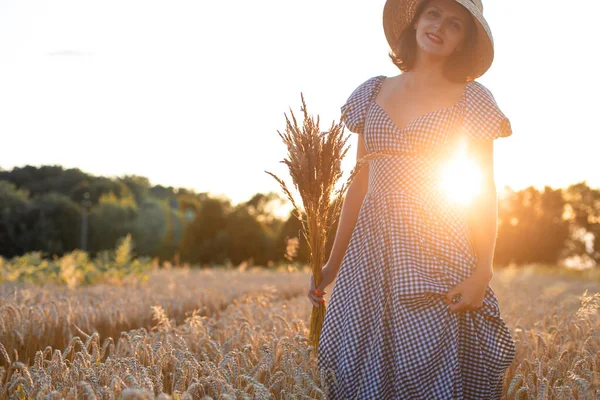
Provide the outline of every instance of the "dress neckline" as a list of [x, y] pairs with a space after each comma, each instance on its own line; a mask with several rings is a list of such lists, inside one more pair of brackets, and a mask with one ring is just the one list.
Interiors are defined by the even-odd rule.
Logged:
[[474, 81], [469, 81], [465, 86], [458, 101], [451, 106], [435, 110], [421, 115], [417, 117], [408, 123], [401, 129], [391, 118], [385, 109], [378, 104], [375, 100], [382, 86], [384, 80], [388, 77], [384, 75], [377, 76], [377, 77], [376, 85], [371, 97], [371, 102], [380, 110], [395, 129], [401, 133], [406, 131], [413, 125], [425, 118], [443, 112], [450, 111], [462, 104], [466, 96], [467, 91], [470, 86]]

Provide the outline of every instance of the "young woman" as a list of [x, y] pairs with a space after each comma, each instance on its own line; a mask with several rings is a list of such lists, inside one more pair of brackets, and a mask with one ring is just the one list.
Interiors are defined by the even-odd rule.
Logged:
[[[391, 48], [390, 57], [403, 73], [393, 77], [375, 76], [358, 85], [341, 109], [344, 122], [348, 129], [358, 134], [358, 159], [369, 153], [385, 154], [368, 162], [361, 170], [348, 190], [333, 248], [328, 261], [322, 270], [323, 282], [316, 289], [311, 275], [307, 296], [316, 305], [324, 301], [325, 288], [335, 281], [320, 338], [318, 367], [327, 375], [330, 399], [499, 399], [502, 393], [504, 372], [514, 359], [515, 347], [509, 330], [501, 316], [497, 299], [490, 286], [497, 228], [497, 202], [493, 171], [493, 139], [512, 135], [510, 122], [500, 110], [489, 90], [474, 80], [487, 72], [493, 60], [493, 42], [480, 0], [387, 0], [383, 15], [384, 32]], [[468, 207], [453, 202], [442, 188], [441, 171], [459, 142], [467, 143], [470, 157], [476, 160], [483, 177], [480, 190]]]

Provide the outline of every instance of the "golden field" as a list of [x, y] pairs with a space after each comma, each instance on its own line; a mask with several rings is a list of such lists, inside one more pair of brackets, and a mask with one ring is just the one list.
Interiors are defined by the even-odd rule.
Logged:
[[[311, 304], [305, 296], [309, 271], [267, 270], [261, 268], [211, 269], [204, 270], [169, 268], [151, 270], [148, 277], [80, 286], [53, 285], [38, 286], [31, 283], [3, 282], [0, 288], [0, 398], [97, 399], [127, 398], [230, 399], [320, 399], [326, 395], [323, 377], [317, 374], [315, 352], [307, 341]], [[540, 268], [498, 269], [491, 284], [499, 299], [502, 315], [512, 331], [517, 345], [516, 360], [507, 372], [504, 397], [514, 399], [600, 399], [600, 282], [570, 276], [535, 272]]]

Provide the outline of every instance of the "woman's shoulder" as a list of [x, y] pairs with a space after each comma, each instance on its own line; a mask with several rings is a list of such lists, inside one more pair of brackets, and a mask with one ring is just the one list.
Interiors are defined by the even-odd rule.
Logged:
[[470, 93], [469, 99], [476, 102], [479, 101], [496, 103], [493, 95], [490, 89], [488, 89], [485, 85], [478, 81], [472, 81], [468, 83], [469, 89], [469, 95]]
[[378, 76], [373, 76], [363, 81], [354, 88], [348, 99], [349, 100], [359, 100], [362, 98], [369, 98], [373, 93], [375, 89], [386, 77], [382, 75], [376, 75]]
[[471, 136], [477, 139], [495, 139], [499, 137], [506, 137], [512, 135], [512, 128], [509, 120], [500, 108], [491, 91], [483, 84], [477, 81], [471, 81], [468, 85], [466, 100], [464, 127]]
[[354, 88], [348, 97], [345, 103], [341, 106], [342, 120], [350, 131], [361, 134], [364, 132], [364, 125], [367, 111], [367, 107], [369, 103], [373, 98], [377, 88], [386, 76], [380, 75], [373, 76], [363, 81]]

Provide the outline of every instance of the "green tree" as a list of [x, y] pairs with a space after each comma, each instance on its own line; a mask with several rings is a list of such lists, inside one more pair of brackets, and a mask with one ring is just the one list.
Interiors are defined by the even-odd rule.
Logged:
[[227, 259], [227, 249], [230, 248], [229, 239], [227, 232], [227, 215], [231, 207], [228, 200], [216, 198], [207, 198], [201, 204], [197, 217], [187, 227], [184, 236], [183, 244], [181, 252], [182, 260], [192, 263], [202, 263], [200, 264], [212, 263], [223, 264]]
[[261, 265], [265, 265], [267, 261], [267, 250], [269, 245], [266, 234], [260, 222], [250, 213], [248, 208], [244, 205], [240, 205], [227, 215], [227, 222], [226, 229], [228, 240], [228, 256], [231, 262], [235, 264], [239, 264], [243, 261], [251, 259], [256, 263]]
[[163, 260], [172, 258], [177, 252], [182, 245], [185, 222], [182, 213], [178, 210], [170, 208], [166, 201], [162, 201], [155, 199], [146, 199], [138, 208], [136, 217], [133, 223], [133, 229], [132, 238], [136, 246], [137, 254], [158, 257]]
[[570, 223], [570, 227], [569, 234], [564, 253], [565, 257], [576, 255], [589, 257], [600, 265], [600, 189], [594, 189], [589, 187], [585, 181], [571, 185], [565, 189], [564, 197], [567, 204], [565, 215]]
[[130, 234], [134, 231], [134, 224], [137, 217], [137, 209], [134, 205], [128, 204], [122, 204], [118, 202], [103, 202], [92, 208], [89, 214], [90, 250], [93, 254], [100, 251], [112, 249], [116, 247], [118, 240]]
[[37, 220], [34, 228], [36, 241], [37, 242], [35, 248], [51, 255], [55, 254], [60, 256], [79, 247], [80, 243], [81, 215], [80, 207], [67, 196], [59, 193], [48, 193], [40, 196], [34, 200], [33, 204], [37, 213]]
[[308, 245], [302, 233], [302, 227], [301, 223], [295, 215], [293, 211], [291, 211], [288, 217], [283, 224], [277, 236], [274, 248], [277, 256], [274, 260], [283, 260], [286, 253], [287, 238], [298, 238], [299, 242], [298, 243], [297, 255], [294, 261], [301, 263], [307, 263], [309, 260], [309, 252]]
[[140, 176], [134, 175], [127, 175], [123, 177], [118, 179], [118, 181], [126, 186], [128, 190], [132, 195], [135, 200], [136, 204], [140, 204], [144, 202], [149, 195], [149, 190], [151, 186], [148, 178]]
[[35, 250], [36, 241], [34, 228], [36, 220], [36, 216], [28, 197], [28, 193], [24, 190], [17, 190], [14, 184], [4, 181], [0, 181], [0, 255], [8, 258], [23, 254], [27, 252]]

